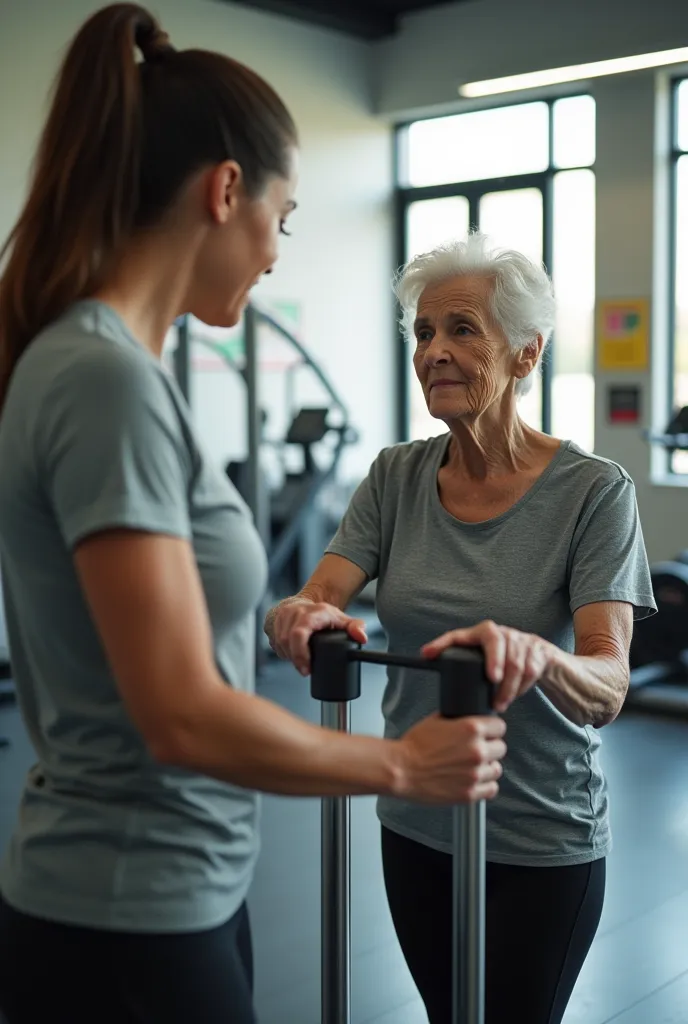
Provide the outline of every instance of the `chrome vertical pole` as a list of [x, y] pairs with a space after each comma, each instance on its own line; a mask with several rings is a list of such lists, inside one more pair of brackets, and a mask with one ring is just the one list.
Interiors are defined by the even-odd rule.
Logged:
[[455, 959], [453, 977], [453, 1013], [452, 1024], [485, 1024], [485, 944], [486, 812], [485, 803], [481, 800], [478, 804], [455, 806], [453, 824], [454, 837], [453, 848], [453, 947]]
[[[321, 986], [321, 1024], [351, 1024], [351, 1013], [350, 856], [350, 799], [346, 797], [322, 799], [321, 840]], [[350, 702], [322, 702], [322, 726], [344, 732], [350, 731]]]

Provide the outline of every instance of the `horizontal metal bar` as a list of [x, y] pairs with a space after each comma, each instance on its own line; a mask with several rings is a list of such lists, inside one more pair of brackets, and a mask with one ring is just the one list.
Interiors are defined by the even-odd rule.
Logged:
[[348, 655], [349, 661], [375, 664], [387, 666], [394, 666], [427, 671], [440, 671], [441, 667], [440, 663], [435, 661], [416, 656], [408, 656], [384, 652], [357, 650], [351, 650]]

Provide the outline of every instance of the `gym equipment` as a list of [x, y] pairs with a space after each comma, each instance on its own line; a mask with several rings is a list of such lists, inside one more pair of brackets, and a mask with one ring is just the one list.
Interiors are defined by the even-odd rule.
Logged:
[[[297, 592], [310, 576], [333, 533], [325, 516], [318, 507], [318, 499], [326, 485], [335, 477], [345, 445], [357, 439], [348, 424], [340, 425], [331, 424], [328, 408], [301, 408], [294, 417], [283, 441], [262, 441], [281, 455], [284, 465], [287, 461], [283, 453], [290, 448], [300, 448], [302, 453], [302, 468], [294, 473], [285, 468], [282, 485], [271, 491], [261, 473], [261, 495], [267, 495], [266, 511], [269, 521], [268, 563], [271, 591], [283, 596]], [[248, 462], [231, 461], [226, 468], [229, 477], [246, 500], [247, 494]], [[318, 464], [312, 448], [329, 436], [336, 436], [337, 440], [334, 450], [330, 449], [330, 462], [324, 469]]]
[[[325, 490], [335, 479], [346, 447], [358, 442], [358, 433], [352, 426], [346, 406], [328, 378], [292, 330], [274, 314], [252, 302], [244, 313], [242, 350], [233, 352], [227, 347], [194, 330], [191, 319], [185, 316], [177, 324], [177, 339], [173, 367], [179, 385], [189, 402], [191, 380], [190, 355], [191, 345], [200, 345], [211, 352], [245, 382], [247, 401], [247, 458], [243, 461], [231, 461], [225, 469], [251, 510], [268, 553], [270, 591], [276, 599], [298, 591], [310, 575], [334, 531], [319, 506]], [[283, 439], [269, 441], [266, 436], [267, 412], [260, 407], [258, 391], [259, 377], [259, 331], [265, 328], [285, 342], [295, 361], [284, 372], [285, 405], [289, 425]], [[271, 489], [267, 481], [261, 454], [268, 447], [285, 467], [287, 452], [300, 448], [302, 453], [302, 469], [296, 472], [284, 470], [282, 485]], [[324, 393], [328, 403], [315, 407], [298, 407], [294, 399], [296, 375], [305, 370]], [[317, 444], [324, 457], [320, 465], [313, 450]], [[324, 442], [334, 440], [329, 448]]]
[[[651, 618], [635, 623], [630, 655], [630, 684], [624, 707], [679, 716], [688, 715], [688, 550], [682, 552], [674, 559], [651, 566], [651, 579], [658, 612]], [[676, 451], [688, 451], [688, 406], [675, 410], [664, 433], [643, 432], [644, 438], [652, 444], [665, 448], [669, 456]]]
[[644, 431], [644, 438], [650, 442], [666, 448], [670, 455], [675, 451], [688, 450], [688, 405], [677, 410], [673, 415], [664, 433], [656, 434], [651, 431]]
[[656, 615], [635, 624], [630, 653], [630, 685], [625, 704], [629, 708], [652, 710], [678, 715], [688, 715], [688, 559], [685, 551], [674, 561], [663, 562], [651, 567], [652, 586], [658, 610]]
[[[483, 654], [473, 649], [451, 648], [433, 662], [426, 659], [361, 649], [345, 632], [332, 630], [315, 633], [310, 643], [312, 660], [311, 696], [322, 703], [321, 716], [324, 727], [346, 732], [350, 730], [350, 702], [361, 696], [360, 663], [369, 663], [435, 671], [439, 676], [439, 704], [441, 714], [449, 718], [491, 714], [494, 688], [486, 678]], [[460, 966], [453, 979], [453, 1024], [484, 1024], [485, 957], [485, 803], [453, 807], [453, 953]], [[350, 798], [323, 798], [321, 828], [321, 927], [322, 935], [321, 1024], [350, 1024], [351, 949], [350, 936]]]

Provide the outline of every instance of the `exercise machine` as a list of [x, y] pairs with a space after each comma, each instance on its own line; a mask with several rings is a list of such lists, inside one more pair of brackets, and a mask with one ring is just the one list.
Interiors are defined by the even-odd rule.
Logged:
[[631, 678], [626, 703], [627, 707], [688, 716], [688, 558], [685, 551], [676, 560], [663, 562], [651, 567], [652, 586], [658, 611], [656, 615], [635, 624], [630, 654]]
[[[272, 489], [265, 473], [260, 468], [259, 485], [268, 520], [268, 553], [269, 585], [274, 596], [285, 596], [297, 592], [312, 573], [335, 529], [326, 510], [319, 502], [328, 485], [335, 480], [345, 445], [355, 443], [357, 436], [349, 425], [332, 423], [327, 407], [309, 407], [299, 409], [294, 416], [284, 438], [273, 441], [263, 440], [263, 444], [272, 448], [282, 466], [281, 482]], [[242, 496], [246, 499], [249, 470], [247, 461], [231, 461], [225, 469]], [[323, 462], [318, 460], [314, 449], [328, 439], [335, 443], [328, 449]], [[288, 453], [298, 449], [301, 464], [298, 469], [289, 469]]]
[[[625, 707], [680, 716], [688, 715], [688, 550], [684, 550], [673, 559], [651, 566], [652, 587], [658, 610], [657, 614], [635, 624], [630, 654], [631, 677]], [[665, 449], [670, 455], [675, 451], [688, 450], [688, 406], [675, 411], [664, 433], [644, 432], [646, 440]]]
[[[336, 388], [293, 329], [278, 314], [253, 302], [246, 309], [242, 326], [242, 343], [232, 349], [187, 316], [177, 322], [177, 343], [173, 355], [173, 371], [181, 389], [193, 410], [191, 354], [194, 345], [211, 352], [225, 367], [240, 378], [246, 391], [245, 417], [246, 457], [229, 459], [224, 469], [250, 508], [268, 554], [269, 579], [266, 605], [298, 591], [310, 576], [335, 531], [347, 503], [333, 499], [343, 455], [359, 439], [346, 406]], [[291, 358], [280, 372], [281, 388], [266, 397], [266, 379], [271, 371], [261, 361], [262, 339], [278, 339]], [[368, 592], [351, 612], [363, 619], [371, 635], [380, 629]], [[307, 404], [297, 398], [299, 390], [319, 394], [319, 401]], [[258, 666], [269, 650], [262, 642], [262, 629], [258, 628]], [[265, 609], [258, 610], [259, 627]]]
[[[323, 726], [348, 733], [350, 726], [350, 703], [361, 695], [360, 663], [370, 663], [436, 671], [439, 676], [439, 713], [448, 718], [491, 714], [494, 688], [486, 676], [483, 654], [475, 650], [451, 648], [430, 664], [425, 658], [363, 650], [342, 631], [324, 631], [311, 637], [311, 696], [321, 702], [321, 718]], [[484, 1024], [485, 1004], [485, 942], [486, 810], [484, 801], [453, 807], [453, 894], [452, 905], [454, 960], [459, 966], [453, 977], [452, 1024]], [[321, 1024], [351, 1024], [350, 855], [350, 801], [348, 797], [324, 798], [321, 805]]]

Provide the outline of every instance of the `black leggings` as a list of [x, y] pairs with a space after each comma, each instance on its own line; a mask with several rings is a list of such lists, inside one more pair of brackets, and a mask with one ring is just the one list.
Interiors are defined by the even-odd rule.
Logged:
[[[598, 927], [604, 899], [606, 863], [603, 859], [587, 864], [563, 867], [525, 867], [488, 863], [486, 885], [486, 1024], [507, 1024], [510, 1020], [535, 1024], [559, 1024]], [[382, 848], [385, 883], [392, 918], [405, 959], [425, 1005], [430, 1024], [450, 1024], [452, 983], [451, 857], [400, 836], [383, 827]]]
[[249, 917], [245, 906], [227, 923], [211, 930], [188, 934], [128, 934], [95, 930], [48, 922], [19, 913], [0, 900], [0, 1011], [10, 1024], [190, 1024], [256, 1024], [252, 1001], [253, 969]]

